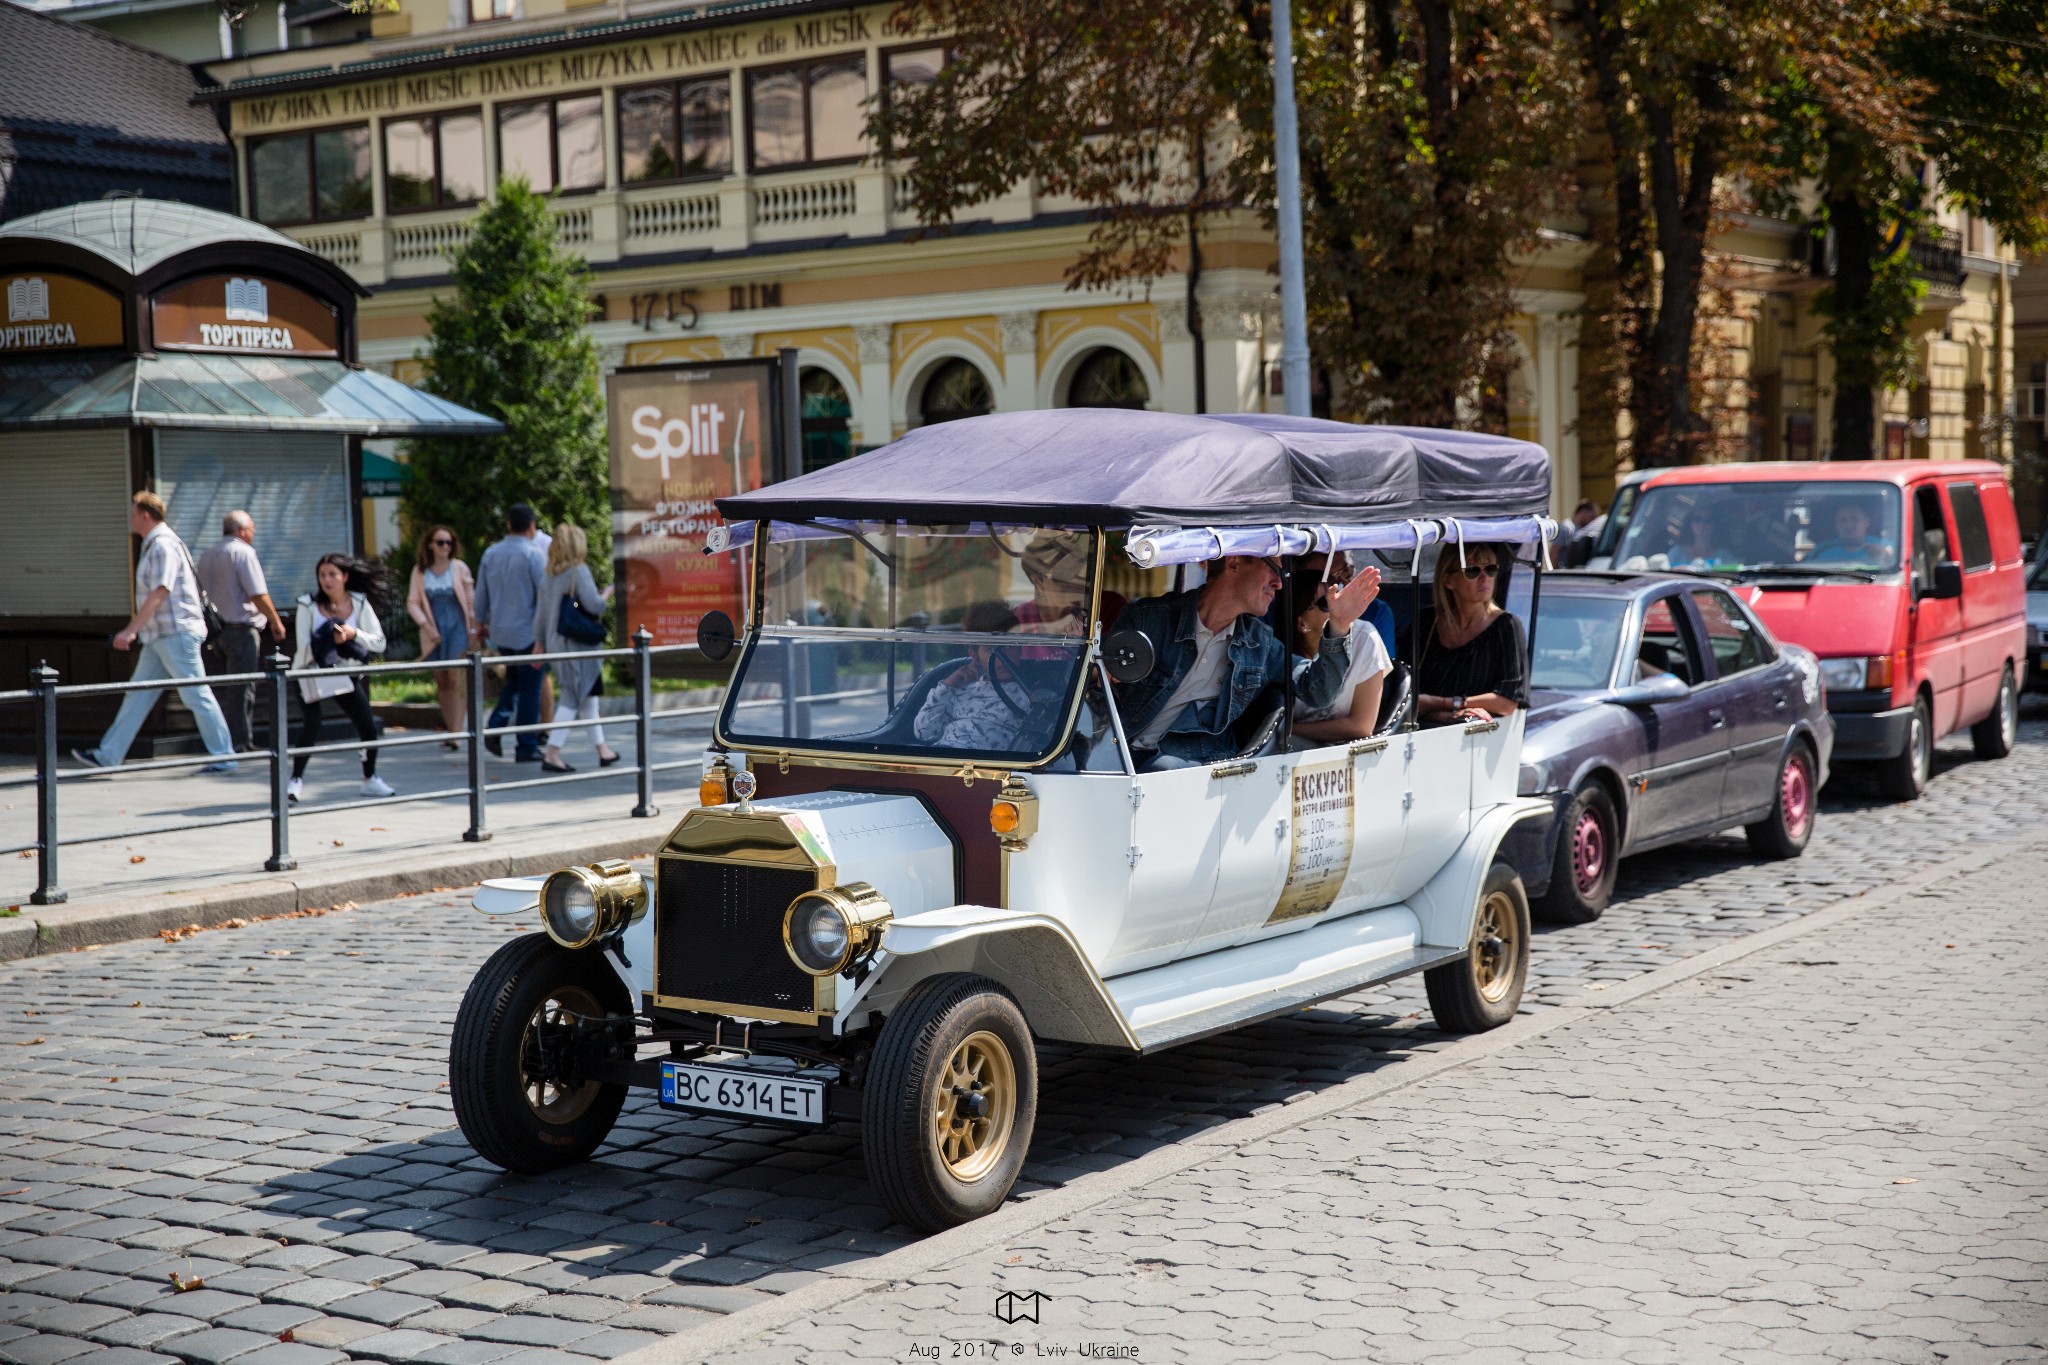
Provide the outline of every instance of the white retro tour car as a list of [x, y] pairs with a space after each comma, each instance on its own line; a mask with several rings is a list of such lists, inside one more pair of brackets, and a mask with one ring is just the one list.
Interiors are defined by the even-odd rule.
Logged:
[[[453, 1107], [477, 1152], [511, 1171], [536, 1172], [585, 1159], [607, 1137], [631, 1085], [656, 1090], [664, 1107], [803, 1127], [856, 1120], [877, 1192], [903, 1222], [931, 1231], [992, 1211], [1013, 1187], [1034, 1128], [1040, 1038], [1146, 1054], [1419, 971], [1440, 1027], [1470, 1032], [1504, 1024], [1519, 1007], [1531, 944], [1525, 893], [1496, 852], [1510, 825], [1549, 807], [1515, 797], [1523, 717], [1418, 728], [1404, 668], [1391, 675], [1377, 733], [1328, 748], [1290, 743], [1286, 684], [1248, 707], [1224, 762], [1152, 771], [1117, 710], [1117, 695], [1151, 670], [1146, 638], [1114, 627], [1121, 596], [1104, 588], [1112, 553], [1127, 587], [1224, 555], [1338, 550], [1421, 572], [1427, 557], [1475, 540], [1514, 547], [1517, 566], [1544, 558], [1550, 473], [1541, 448], [1507, 438], [1266, 416], [1215, 417], [1074, 409], [981, 417], [925, 428], [852, 461], [717, 503], [726, 521], [712, 548], [743, 555], [751, 597], [743, 630], [714, 613], [699, 638], [713, 658], [738, 648], [702, 796], [660, 845], [651, 877], [613, 862], [486, 884], [475, 904], [489, 914], [539, 913], [544, 932], [511, 939], [482, 966], [460, 1006], [449, 1058]], [[1427, 597], [1410, 588], [1411, 626]]]

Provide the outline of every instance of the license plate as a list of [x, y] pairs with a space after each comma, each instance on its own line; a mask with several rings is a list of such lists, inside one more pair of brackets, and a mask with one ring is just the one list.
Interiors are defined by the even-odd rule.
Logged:
[[661, 1105], [698, 1112], [727, 1113], [807, 1126], [824, 1123], [828, 1082], [736, 1068], [663, 1061], [661, 1081]]

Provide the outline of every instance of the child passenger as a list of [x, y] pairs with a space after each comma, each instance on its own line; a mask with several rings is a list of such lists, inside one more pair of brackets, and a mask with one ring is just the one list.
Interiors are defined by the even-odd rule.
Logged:
[[[995, 650], [987, 644], [969, 644], [969, 659], [932, 687], [912, 726], [917, 741], [941, 747], [980, 750], [1006, 750], [1016, 747], [1020, 729], [1035, 700], [1016, 671], [1010, 655], [1000, 662], [991, 663]], [[963, 615], [962, 630], [970, 635], [1008, 633], [1019, 624], [1015, 613], [1003, 603], [990, 601], [971, 604]]]

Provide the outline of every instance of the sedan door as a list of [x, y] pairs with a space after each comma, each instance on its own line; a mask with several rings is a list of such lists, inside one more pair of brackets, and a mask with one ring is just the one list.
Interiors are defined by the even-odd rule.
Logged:
[[1689, 592], [1716, 675], [1706, 694], [1708, 705], [1725, 716], [1729, 744], [1728, 763], [1721, 796], [1721, 814], [1729, 824], [1760, 819], [1776, 799], [1778, 767], [1786, 734], [1797, 711], [1799, 680], [1791, 668], [1783, 663], [1765, 631], [1731, 594], [1719, 587], [1700, 587]]
[[1636, 653], [1638, 677], [1662, 671], [1678, 678], [1690, 690], [1684, 699], [1637, 709], [1644, 719], [1645, 769], [1629, 775], [1633, 791], [1626, 844], [1632, 849], [1698, 828], [1717, 828], [1729, 737], [1725, 707], [1717, 706], [1711, 692], [1711, 674], [1681, 593], [1673, 590], [1651, 600], [1644, 606]]

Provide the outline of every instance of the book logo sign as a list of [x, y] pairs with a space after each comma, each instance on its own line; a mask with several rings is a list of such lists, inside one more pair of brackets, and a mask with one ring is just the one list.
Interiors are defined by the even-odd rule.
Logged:
[[225, 285], [225, 318], [231, 322], [267, 323], [269, 319], [268, 288], [262, 280], [251, 278], [229, 278]]
[[45, 321], [50, 317], [48, 282], [40, 277], [23, 277], [10, 282], [7, 288], [7, 310], [9, 323]]

